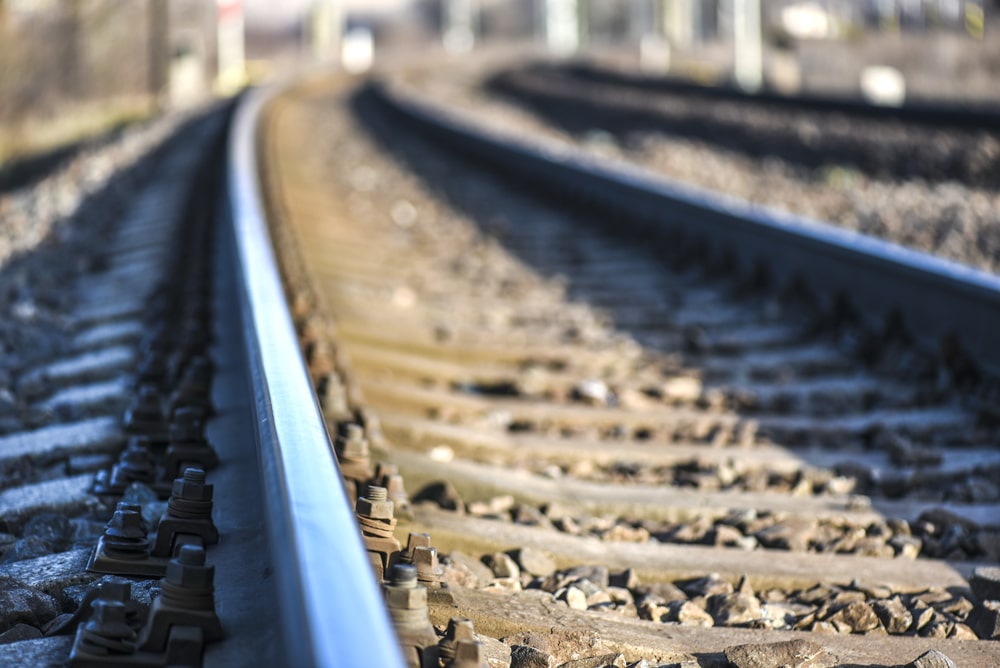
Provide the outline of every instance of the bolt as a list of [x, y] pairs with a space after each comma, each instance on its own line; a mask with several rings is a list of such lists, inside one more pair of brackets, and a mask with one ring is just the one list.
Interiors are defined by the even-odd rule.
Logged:
[[416, 568], [410, 565], [395, 564], [390, 571], [390, 582], [384, 586], [387, 606], [400, 642], [409, 656], [408, 666], [438, 666], [438, 639], [435, 631], [429, 620], [427, 606], [427, 590], [417, 582]]
[[425, 571], [429, 572], [438, 566], [438, 557], [436, 548], [427, 546], [416, 546], [413, 551], [412, 556], [412, 563], [417, 569], [418, 575], [424, 575]]
[[398, 469], [394, 464], [390, 464], [383, 462], [378, 462], [375, 469], [375, 473], [372, 481], [376, 484], [387, 489], [388, 498], [394, 502], [396, 510], [405, 513], [409, 511], [409, 498], [404, 486], [403, 477], [399, 474]]
[[176, 548], [178, 536], [182, 534], [188, 534], [200, 537], [204, 545], [211, 545], [217, 543], [219, 539], [218, 531], [212, 520], [214, 485], [205, 484], [205, 473], [202, 469], [190, 467], [185, 469], [183, 476], [174, 480], [171, 495], [167, 504], [167, 510], [161, 517], [155, 543], [151, 552], [152, 556], [167, 557], [171, 556]]
[[150, 384], [144, 384], [139, 387], [139, 393], [133, 400], [124, 417], [124, 424], [127, 431], [134, 433], [145, 433], [162, 430], [164, 426], [164, 418], [157, 388]]
[[436, 592], [442, 589], [444, 582], [444, 569], [439, 565], [437, 551], [435, 547], [416, 546], [412, 555], [412, 563], [417, 569], [419, 582], [432, 591]]
[[455, 646], [454, 656], [451, 662], [446, 664], [446, 668], [482, 668], [489, 665], [485, 662], [484, 653], [484, 645], [479, 641], [468, 639], [458, 640]]
[[134, 510], [116, 510], [105, 531], [105, 535], [109, 535], [121, 538], [131, 539], [144, 537], [144, 532], [141, 523], [141, 514]]
[[103, 544], [106, 552], [115, 557], [126, 559], [138, 559], [147, 557], [148, 546], [146, 529], [140, 512], [132, 509], [117, 509], [111, 519], [106, 526], [103, 537]]
[[431, 543], [431, 538], [429, 533], [414, 532], [410, 532], [408, 536], [406, 548], [401, 556], [401, 560], [405, 563], [413, 563], [413, 557], [414, 549], [418, 547], [430, 547]]
[[204, 549], [200, 547], [191, 545], [184, 545], [180, 550], [178, 556], [178, 560], [181, 564], [188, 565], [204, 565], [206, 561], [206, 555]]
[[155, 476], [155, 466], [150, 455], [150, 441], [147, 437], [139, 436], [134, 436], [130, 440], [128, 445], [120, 457], [119, 462], [112, 471], [112, 485], [127, 486], [128, 482], [139, 481], [151, 481]]
[[356, 513], [361, 518], [375, 520], [391, 521], [394, 519], [393, 508], [393, 503], [387, 499], [387, 490], [381, 487], [369, 486], [367, 496], [359, 498], [356, 504]]
[[131, 503], [123, 501], [119, 501], [116, 506], [116, 511], [136, 513], [139, 517], [141, 521], [141, 525], [144, 536], [148, 533], [148, 527], [142, 514], [142, 504]]
[[189, 544], [181, 547], [177, 556], [170, 560], [165, 577], [161, 581], [161, 594], [154, 601], [137, 643], [139, 650], [161, 654], [167, 649], [171, 627], [179, 623], [187, 626], [200, 627], [206, 641], [219, 639], [222, 635], [222, 626], [215, 611], [214, 588], [214, 566], [206, 565], [204, 547]]
[[170, 415], [177, 416], [183, 408], [191, 409], [200, 420], [211, 406], [210, 394], [212, 367], [211, 362], [203, 356], [196, 356], [187, 365], [179, 383], [170, 399]]
[[172, 491], [171, 501], [180, 500], [206, 502], [211, 502], [215, 486], [205, 484], [206, 475], [203, 469], [186, 468], [182, 477], [174, 480]]
[[184, 407], [178, 409], [174, 414], [170, 429], [170, 437], [172, 442], [199, 441], [203, 439], [201, 416], [200, 412], [189, 407]]
[[442, 662], [446, 662], [455, 658], [456, 652], [456, 643], [466, 640], [474, 640], [474, 629], [473, 622], [467, 618], [451, 618], [446, 629], [444, 636], [439, 642], [439, 651]]
[[128, 609], [125, 602], [102, 597], [95, 600], [92, 604], [93, 611], [90, 619], [85, 626], [85, 631], [88, 638], [93, 644], [108, 646], [121, 644], [119, 651], [124, 651], [126, 647], [122, 641], [132, 641], [135, 637], [135, 633], [127, 621]]
[[[214, 566], [206, 565], [206, 556], [204, 547], [196, 545], [183, 545], [180, 550], [178, 556], [170, 560], [167, 569], [164, 584], [187, 589], [194, 589], [210, 591], [214, 589]], [[176, 604], [181, 599], [185, 605], [197, 605], [197, 601], [193, 601], [190, 596], [181, 596], [175, 591], [171, 591], [174, 596], [171, 602]], [[167, 594], [166, 586], [163, 593]]]
[[415, 588], [417, 585], [417, 571], [415, 567], [411, 565], [402, 564], [398, 564], [392, 568], [390, 575], [390, 585], [403, 588]]
[[354, 424], [349, 424], [346, 428], [346, 434], [341, 440], [341, 457], [353, 461], [367, 459], [369, 455], [369, 445], [364, 435], [364, 430], [360, 425]]
[[[424, 613], [426, 618], [427, 600], [427, 589], [418, 583], [416, 570], [413, 566], [402, 564], [395, 564], [390, 571], [390, 582], [384, 586], [389, 611]], [[420, 614], [404, 615], [407, 620], [411, 621], [415, 617], [420, 617]]]
[[321, 382], [320, 395], [325, 416], [334, 423], [341, 423], [351, 419], [351, 411], [347, 403], [346, 393], [339, 377], [334, 372], [325, 376]]

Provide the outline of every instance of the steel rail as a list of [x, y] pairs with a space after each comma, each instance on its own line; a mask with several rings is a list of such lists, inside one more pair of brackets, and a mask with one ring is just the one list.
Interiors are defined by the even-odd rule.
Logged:
[[640, 90], [687, 95], [696, 95], [708, 98], [770, 105], [789, 109], [860, 116], [880, 120], [892, 119], [907, 123], [935, 126], [955, 126], [965, 128], [1000, 129], [1000, 106], [993, 102], [960, 101], [948, 102], [937, 102], [930, 100], [909, 100], [899, 106], [882, 106], [851, 97], [813, 93], [787, 94], [766, 90], [750, 93], [730, 85], [707, 85], [674, 77], [661, 77], [607, 70], [593, 64], [574, 63], [564, 68], [579, 78], [601, 83], [633, 87]]
[[390, 668], [404, 665], [394, 632], [371, 569], [299, 348], [265, 217], [257, 170], [257, 123], [265, 104], [277, 91], [276, 87], [249, 91], [238, 107], [230, 135], [228, 185], [245, 343], [253, 387], [255, 423], [274, 578], [277, 582], [280, 610], [273, 611], [282, 628], [288, 666], [352, 667], [368, 665]]
[[801, 281], [827, 309], [845, 297], [869, 326], [880, 327], [886, 317], [899, 316], [910, 335], [931, 349], [958, 342], [963, 352], [982, 368], [1000, 373], [1000, 346], [996, 346], [996, 332], [1000, 331], [1000, 277], [873, 237], [749, 203], [703, 189], [676, 182], [624, 162], [592, 157], [567, 146], [546, 148], [475, 125], [451, 113], [375, 82], [363, 92], [401, 121], [419, 129], [422, 134], [476, 160], [491, 164], [523, 183], [559, 192], [578, 202], [611, 214], [609, 223], [653, 241], [661, 239], [682, 247], [695, 246], [711, 257], [724, 258], [735, 271], [752, 272], [763, 268], [777, 282]]

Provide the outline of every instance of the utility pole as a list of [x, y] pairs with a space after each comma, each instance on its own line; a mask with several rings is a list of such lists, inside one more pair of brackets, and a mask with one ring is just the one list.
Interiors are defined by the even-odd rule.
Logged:
[[746, 92], [757, 92], [763, 87], [763, 49], [761, 33], [761, 11], [760, 0], [734, 0], [734, 75], [737, 85]]

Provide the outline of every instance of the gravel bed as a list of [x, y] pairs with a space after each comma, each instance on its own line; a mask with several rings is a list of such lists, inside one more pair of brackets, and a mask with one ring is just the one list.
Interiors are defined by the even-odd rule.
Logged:
[[[121, 134], [116, 140], [88, 148], [33, 186], [0, 195], [0, 381], [0, 434], [29, 440], [21, 445], [24, 455], [5, 460], [0, 470], [4, 514], [0, 529], [0, 644], [40, 638], [77, 610], [99, 575], [84, 573], [85, 562], [119, 500], [90, 494], [94, 471], [115, 463], [102, 439], [122, 440], [119, 405], [130, 392], [131, 377], [98, 352], [84, 351], [115, 374], [107, 404], [84, 409], [70, 402], [52, 409], [48, 395], [95, 388], [85, 373], [76, 379], [51, 379], [38, 369], [78, 356], [81, 312], [131, 306], [128, 296], [111, 291], [118, 301], [107, 303], [96, 297], [83, 308], [74, 300], [90, 296], [84, 286], [98, 286], [106, 292], [112, 280], [100, 275], [106, 270], [135, 269], [108, 255], [122, 221], [158, 169], [189, 168], [190, 160], [179, 162], [166, 143], [177, 132], [186, 132], [197, 142], [210, 126], [203, 120], [171, 116]], [[137, 483], [124, 492], [123, 501], [142, 504], [153, 520], [164, 507], [153, 490]], [[133, 590], [142, 606], [149, 606], [151, 582], [133, 584]], [[37, 430], [50, 426], [68, 432], [57, 437]], [[98, 338], [96, 347], [113, 351], [119, 348]], [[82, 454], [66, 455], [77, 446]], [[53, 442], [52, 452], [45, 450], [48, 440]], [[151, 259], [146, 270], [157, 271]], [[163, 190], [170, 200], [174, 191]]]
[[714, 573], [693, 580], [643, 583], [633, 571], [611, 572], [606, 566], [586, 565], [557, 571], [554, 561], [542, 550], [526, 547], [511, 552], [484, 554], [477, 558], [456, 551], [442, 559], [445, 580], [450, 586], [475, 588], [501, 592], [541, 589], [572, 608], [672, 624], [708, 627], [719, 626], [787, 630], [806, 630], [821, 634], [912, 635], [935, 638], [977, 639], [978, 635], [968, 623], [978, 624], [973, 613], [985, 592], [974, 588], [970, 596], [933, 587], [918, 592], [900, 592], [884, 586], [869, 586], [857, 580], [848, 586], [819, 584], [807, 589], [770, 589], [755, 591], [745, 576], [736, 585]]
[[[69, 225], [74, 216], [93, 217], [109, 214], [98, 205], [83, 211], [86, 200], [106, 187], [116, 174], [135, 164], [174, 131], [183, 120], [182, 115], [168, 115], [142, 125], [127, 128], [113, 139], [105, 142], [94, 142], [57, 167], [44, 178], [31, 185], [6, 192], [0, 192], [0, 264], [5, 263], [12, 255], [34, 249], [53, 232], [62, 239], [74, 235]], [[127, 190], [128, 184], [122, 183], [113, 187]]]
[[65, 288], [75, 277], [103, 267], [102, 247], [114, 222], [135, 189], [154, 167], [152, 153], [185, 119], [180, 116], [168, 116], [124, 132], [114, 140], [85, 149], [43, 179], [30, 186], [0, 194], [0, 313], [4, 314], [0, 326], [0, 434], [40, 427], [55, 417], [29, 408], [31, 388], [17, 386], [17, 374], [35, 362], [47, 359], [69, 346], [72, 323], [67, 314], [72, 311], [73, 293]]
[[770, 492], [806, 496], [840, 495], [853, 493], [882, 498], [902, 496], [916, 500], [984, 503], [1000, 501], [1000, 465], [978, 465], [974, 471], [959, 470], [947, 476], [937, 471], [924, 477], [918, 471], [883, 476], [869, 468], [852, 462], [846, 454], [843, 463], [829, 469], [807, 467], [792, 471], [776, 471], [761, 467], [742, 466], [733, 461], [716, 464], [693, 459], [679, 464], [657, 466], [642, 462], [618, 461], [606, 465], [584, 460], [573, 465], [544, 464], [533, 459], [520, 463], [521, 468], [556, 479], [568, 476], [579, 479], [609, 483], [664, 485], [707, 491]]
[[703, 545], [744, 550], [767, 549], [905, 559], [932, 558], [955, 560], [1000, 560], [1000, 533], [940, 509], [926, 511], [913, 523], [896, 518], [863, 523], [844, 518], [806, 519], [763, 510], [736, 510], [721, 518], [704, 517], [682, 522], [669, 522], [610, 516], [594, 516], [568, 513], [557, 504], [538, 506], [517, 502], [512, 496], [506, 495], [466, 503], [450, 484], [438, 482], [427, 485], [413, 496], [414, 502], [430, 502], [444, 509], [474, 516], [545, 528], [576, 536], [592, 536], [604, 541]]
[[[337, 154], [336, 162], [310, 157], [335, 180], [346, 184], [342, 211], [332, 215], [363, 222], [369, 239], [384, 238], [385, 261], [397, 267], [387, 286], [351, 285], [351, 295], [359, 294], [374, 308], [407, 309], [442, 342], [481, 342], [496, 332], [512, 338], [512, 332], [524, 332], [526, 341], [588, 346], [621, 352], [615, 364], [596, 377], [580, 376], [569, 388], [566, 400], [606, 405], [594, 399], [594, 386], [616, 389], [625, 398], [618, 381], [656, 368], [666, 378], [677, 364], [669, 355], [656, 355], [624, 337], [583, 303], [566, 303], [564, 285], [530, 272], [489, 235], [509, 226], [497, 213], [479, 226], [466, 219], [459, 205], [484, 206], [491, 196], [488, 187], [470, 180], [460, 202], [442, 202], [417, 175], [404, 173], [358, 134], [357, 125], [334, 104], [324, 103], [312, 111], [322, 115], [325, 130], [321, 155]], [[996, 534], [961, 520], [944, 516], [911, 527], [904, 521], [895, 526], [856, 526], [828, 522], [792, 529], [783, 518], [768, 514], [747, 519], [735, 516], [717, 523], [678, 525], [647, 525], [624, 518], [567, 518], [547, 515], [544, 509], [513, 505], [492, 510], [455, 500], [434, 499], [441, 505], [526, 523], [563, 524], [563, 530], [618, 539], [649, 540], [771, 548], [913, 557], [921, 555], [968, 559], [996, 553]], [[817, 494], [875, 491], [870, 479], [856, 471], [814, 470], [786, 478], [761, 471], [730, 475], [731, 471], [689, 465], [635, 471], [635, 477], [651, 476], [652, 481], [708, 489], [768, 490]], [[433, 417], [452, 424], [474, 425], [485, 430], [518, 428], [500, 410], [473, 416], [446, 407], [430, 411]], [[510, 387], [453, 387], [471, 395], [534, 396], [526, 373]], [[616, 470], [540, 470], [549, 474], [630, 482], [627, 461]], [[426, 173], [449, 172], [462, 168], [425, 155], [421, 164]], [[504, 217], [539, 216], [513, 199], [505, 202]], [[457, 304], [473, 304], [481, 300], [491, 308], [461, 310], [461, 320], [453, 316]], [[547, 321], [556, 324], [543, 334], [531, 328]], [[559, 369], [560, 374], [571, 380], [576, 369]], [[411, 151], [400, 141], [393, 146], [405, 155]], [[403, 248], [407, 249], [407, 263], [398, 260]], [[645, 400], [670, 402], [667, 396]], [[580, 434], [557, 433], [550, 436], [569, 437]], [[530, 429], [534, 435], [547, 434], [544, 430]], [[797, 535], [778, 538], [783, 531]]]
[[[1000, 262], [1000, 139], [994, 132], [938, 130], [832, 116], [826, 119], [723, 104], [686, 97], [644, 93], [621, 87], [575, 82], [564, 76], [543, 76], [537, 71], [513, 69], [493, 81], [493, 90], [485, 84], [495, 72], [469, 67], [448, 69], [448, 75], [410, 74], [404, 84], [438, 102], [519, 134], [575, 144], [594, 155], [630, 161], [674, 179], [883, 238], [995, 273]], [[543, 112], [541, 103], [562, 98], [562, 109]]]

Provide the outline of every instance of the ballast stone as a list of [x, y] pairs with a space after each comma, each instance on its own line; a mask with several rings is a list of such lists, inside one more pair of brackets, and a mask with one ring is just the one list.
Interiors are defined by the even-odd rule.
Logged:
[[792, 668], [831, 668], [839, 664], [839, 659], [820, 645], [807, 640], [796, 639], [789, 641], [761, 644], [748, 644], [729, 647], [724, 652], [727, 660], [737, 668], [777, 668], [782, 665]]

